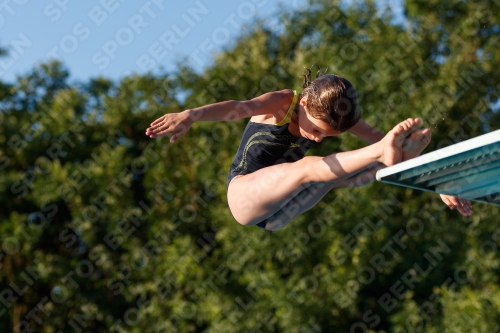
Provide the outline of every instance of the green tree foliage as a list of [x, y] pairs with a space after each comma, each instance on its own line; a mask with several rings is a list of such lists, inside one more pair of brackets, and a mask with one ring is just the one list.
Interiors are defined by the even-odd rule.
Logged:
[[[428, 152], [498, 128], [499, 58], [496, 52], [499, 36], [499, 3], [492, 1], [407, 1], [405, 25], [394, 25], [389, 11], [379, 12], [373, 1], [362, 1], [348, 7], [337, 1], [311, 0], [306, 8], [279, 12], [279, 25], [257, 20], [233, 43], [214, 57], [213, 64], [199, 74], [184, 64], [175, 73], [126, 77], [118, 83], [99, 77], [81, 85], [68, 82], [69, 72], [58, 62], [41, 65], [12, 84], [0, 84], [0, 197], [0, 242], [0, 332], [38, 331], [43, 332], [422, 332], [495, 332], [500, 325], [498, 295], [500, 229], [495, 225], [498, 207], [474, 203], [474, 216], [466, 219], [447, 209], [436, 195], [374, 183], [366, 187], [333, 190], [323, 201], [281, 231], [270, 233], [254, 227], [244, 228], [235, 222], [226, 205], [226, 174], [247, 121], [195, 123], [187, 135], [171, 146], [167, 139], [151, 140], [143, 132], [160, 115], [227, 99], [245, 100], [272, 90], [301, 87], [302, 67], [317, 64], [349, 79], [357, 88], [366, 121], [384, 132], [407, 117], [421, 117], [434, 134]], [[327, 140], [309, 153], [319, 155], [359, 148], [365, 144], [348, 133]]]

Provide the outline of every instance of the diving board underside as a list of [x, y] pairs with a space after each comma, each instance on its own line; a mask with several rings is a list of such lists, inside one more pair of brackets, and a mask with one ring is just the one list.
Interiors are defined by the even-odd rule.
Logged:
[[376, 175], [377, 180], [386, 183], [410, 188], [425, 191], [451, 195], [470, 200], [482, 202], [500, 206], [500, 129], [432, 152], [378, 171]]

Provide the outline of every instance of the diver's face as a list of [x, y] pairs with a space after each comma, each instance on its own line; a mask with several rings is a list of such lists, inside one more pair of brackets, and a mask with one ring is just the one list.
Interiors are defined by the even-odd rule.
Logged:
[[329, 125], [323, 121], [312, 117], [307, 110], [307, 95], [301, 99], [299, 104], [298, 117], [298, 123], [301, 136], [305, 137], [307, 139], [318, 142], [322, 141], [324, 137], [331, 136], [336, 136], [342, 133], [334, 129]]

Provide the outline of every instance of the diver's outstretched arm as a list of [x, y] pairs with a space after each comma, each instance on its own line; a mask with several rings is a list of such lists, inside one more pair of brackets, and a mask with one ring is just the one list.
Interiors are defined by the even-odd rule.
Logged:
[[282, 118], [284, 114], [289, 107], [294, 94], [291, 90], [283, 90], [264, 94], [250, 100], [242, 101], [231, 100], [216, 103], [176, 113], [169, 113], [159, 118], [152, 123], [150, 127], [146, 129], [146, 135], [152, 138], [162, 137], [168, 135], [172, 135], [170, 142], [173, 142], [185, 134], [192, 124], [196, 121], [232, 121], [259, 115], [269, 115], [278, 118]]

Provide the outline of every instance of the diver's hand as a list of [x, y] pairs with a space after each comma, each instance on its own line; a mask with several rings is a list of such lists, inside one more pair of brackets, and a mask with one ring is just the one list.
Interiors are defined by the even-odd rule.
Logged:
[[455, 196], [445, 195], [441, 194], [441, 198], [445, 204], [449, 206], [452, 210], [456, 208], [463, 216], [471, 216], [472, 214], [472, 206], [470, 202], [468, 200], [456, 197]]
[[169, 135], [173, 135], [172, 136], [169, 141], [172, 143], [185, 134], [194, 122], [189, 116], [188, 112], [184, 111], [179, 113], [170, 113], [163, 116], [154, 121], [149, 128], [146, 129], [146, 135], [152, 138], [157, 138]]

